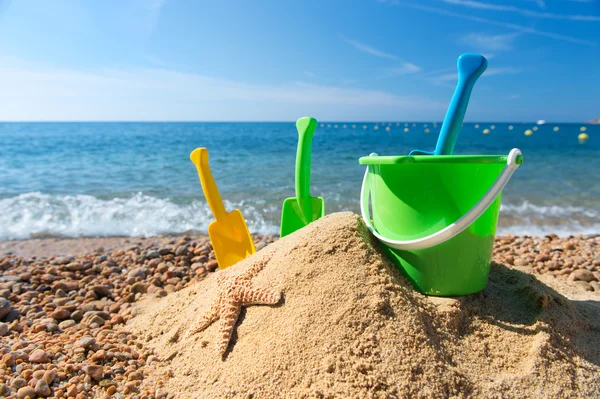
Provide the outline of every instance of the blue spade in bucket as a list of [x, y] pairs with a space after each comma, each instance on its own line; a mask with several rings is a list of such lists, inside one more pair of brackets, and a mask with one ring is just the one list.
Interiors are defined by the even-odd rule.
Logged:
[[523, 160], [520, 150], [514, 148], [507, 156], [495, 155], [452, 155], [473, 86], [487, 66], [486, 58], [476, 54], [462, 54], [458, 60], [458, 83], [442, 126], [436, 147], [432, 153], [414, 149], [408, 156], [370, 156], [360, 158], [359, 163], [367, 165], [363, 182], [360, 202], [362, 217], [370, 231], [382, 242], [384, 249], [403, 274], [417, 290], [428, 295], [441, 296], [465, 295], [483, 290], [487, 284], [493, 245], [499, 213], [502, 190]]
[[409, 155], [452, 155], [463, 121], [472, 90], [476, 81], [487, 68], [487, 60], [482, 55], [470, 53], [467, 53], [460, 56], [457, 61], [458, 71], [458, 82], [440, 131], [440, 133], [436, 147], [433, 152], [418, 150], [411, 151]]

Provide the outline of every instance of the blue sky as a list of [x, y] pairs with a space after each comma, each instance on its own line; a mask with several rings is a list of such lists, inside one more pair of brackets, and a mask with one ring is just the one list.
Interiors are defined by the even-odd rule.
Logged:
[[322, 121], [349, 121], [442, 120], [456, 81], [456, 59], [463, 52], [478, 52], [488, 57], [488, 69], [476, 84], [465, 121], [583, 121], [600, 116], [600, 0], [352, 0], [244, 1], [132, 0], [44, 1], [0, 0], [0, 120], [132, 120], [291, 121], [308, 114]]

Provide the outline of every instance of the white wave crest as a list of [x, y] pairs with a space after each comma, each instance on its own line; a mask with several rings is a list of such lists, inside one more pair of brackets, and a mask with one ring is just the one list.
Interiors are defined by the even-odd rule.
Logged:
[[519, 205], [509, 204], [501, 204], [501, 212], [508, 215], [529, 216], [540, 216], [563, 217], [575, 217], [600, 218], [599, 213], [593, 210], [575, 206], [560, 206], [556, 205], [546, 206], [542, 206], [529, 203], [528, 201], [525, 201]]
[[[174, 203], [167, 199], [156, 198], [139, 193], [129, 198], [118, 198], [103, 200], [87, 195], [51, 195], [34, 192], [0, 200], [0, 240], [23, 239], [38, 235], [54, 235], [71, 237], [88, 236], [152, 236], [160, 234], [181, 233], [192, 230], [206, 232], [208, 224], [214, 220], [209, 208], [205, 202], [197, 201], [184, 205]], [[247, 204], [236, 204], [226, 203], [227, 209], [242, 208], [250, 232], [262, 234], [277, 234], [279, 227], [268, 221], [265, 212]]]

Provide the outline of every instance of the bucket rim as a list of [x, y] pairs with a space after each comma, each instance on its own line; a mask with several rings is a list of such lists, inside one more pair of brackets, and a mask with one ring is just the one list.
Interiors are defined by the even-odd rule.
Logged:
[[[412, 164], [416, 163], [421, 164], [501, 164], [506, 164], [507, 160], [507, 155], [442, 155], [434, 156], [430, 155], [396, 156], [382, 156], [374, 155], [359, 158], [359, 164], [366, 165], [380, 165], [403, 164]], [[516, 164], [522, 164], [523, 160], [522, 155], [517, 155]]]

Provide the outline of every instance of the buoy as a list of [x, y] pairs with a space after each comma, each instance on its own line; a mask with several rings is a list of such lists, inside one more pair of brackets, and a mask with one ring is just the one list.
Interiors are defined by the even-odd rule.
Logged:
[[535, 125], [532, 129], [534, 130], [532, 131], [537, 131], [538, 129], [537, 125], [536, 127]]
[[388, 123], [388, 126], [392, 126], [392, 123]]
[[433, 125], [434, 128], [437, 128], [437, 124], [435, 122]]
[[559, 132], [559, 127], [557, 126], [556, 125], [553, 129], [553, 131], [557, 132], [558, 130]]
[[490, 130], [488, 129], [484, 129], [483, 132], [483, 134], [489, 134], [490, 132]]
[[479, 124], [475, 124], [474, 126], [477, 130], [479, 128]]
[[327, 128], [331, 128], [331, 124], [327, 124]]
[[322, 127], [324, 127], [324, 124], [322, 123], [319, 125]]
[[423, 131], [427, 134], [430, 133], [430, 129], [428, 128], [427, 128]]
[[379, 128], [376, 124], [374, 127], [374, 130], [378, 130]]
[[491, 125], [490, 128], [492, 130], [496, 129], [495, 128], [495, 125]]
[[426, 124], [425, 124], [422, 126], [426, 128], [429, 126]]
[[343, 128], [346, 129], [347, 127], [346, 123], [345, 125], [344, 123]]
[[587, 127], [586, 126], [582, 126], [580, 129], [581, 132], [585, 132], [587, 129]]
[[514, 128], [511, 124], [508, 128], [509, 130], [513, 130]]
[[363, 125], [363, 129], [367, 130], [365, 129], [367, 129], [367, 125]]
[[413, 122], [412, 127], [416, 127], [416, 123], [414, 123]]
[[586, 141], [589, 137], [587, 133], [581, 133], [578, 135], [578, 139], [580, 143], [582, 143]]
[[533, 133], [533, 131], [529, 129], [527, 130], [523, 133], [527, 136], [531, 136]]
[[355, 129], [356, 127], [355, 123], [354, 125], [353, 123], [352, 128]]
[[335, 123], [334, 128], [336, 128], [337, 130], [338, 127], [337, 123], [336, 125]]
[[405, 133], [409, 132], [409, 128], [404, 128], [404, 131]]
[[391, 130], [390, 126], [387, 126], [385, 130], [388, 132]]

